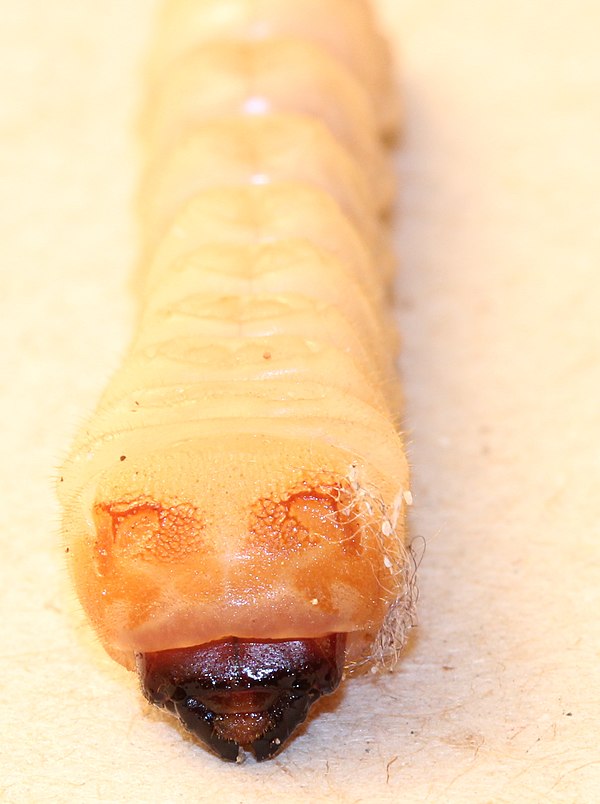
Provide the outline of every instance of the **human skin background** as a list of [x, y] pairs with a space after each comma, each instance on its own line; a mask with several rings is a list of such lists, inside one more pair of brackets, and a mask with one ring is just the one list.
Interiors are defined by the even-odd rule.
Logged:
[[2, 185], [0, 293], [2, 454], [0, 557], [2, 729], [1, 801], [266, 801], [593, 801], [600, 793], [599, 597], [600, 363], [600, 232], [600, 51], [596, 45], [600, 8], [596, 2], [434, 1], [378, 3], [399, 48], [406, 124], [399, 161], [399, 324], [403, 337], [402, 369], [415, 503], [410, 527], [419, 552], [428, 543], [420, 571], [419, 626], [395, 675], [351, 682], [326, 702], [279, 758], [263, 765], [225, 766], [142, 701], [135, 678], [106, 657], [77, 609], [58, 544], [58, 510], [50, 480], [76, 428], [93, 405], [130, 334], [134, 305], [127, 283], [135, 255], [136, 233], [130, 202], [135, 185], [138, 153], [131, 126], [144, 88], [139, 67], [150, 36], [154, 1], [0, 2], [0, 173]]

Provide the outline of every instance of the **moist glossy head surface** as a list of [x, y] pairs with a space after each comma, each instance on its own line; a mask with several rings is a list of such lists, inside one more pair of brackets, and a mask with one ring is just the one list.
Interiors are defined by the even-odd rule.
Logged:
[[223, 759], [237, 761], [241, 748], [252, 751], [257, 760], [269, 759], [276, 754], [296, 727], [305, 720], [310, 707], [321, 695], [331, 693], [340, 682], [344, 665], [346, 634], [335, 634], [319, 638], [282, 641], [255, 641], [233, 637], [199, 646], [137, 655], [137, 666], [144, 694], [150, 702], [177, 715], [183, 725]]

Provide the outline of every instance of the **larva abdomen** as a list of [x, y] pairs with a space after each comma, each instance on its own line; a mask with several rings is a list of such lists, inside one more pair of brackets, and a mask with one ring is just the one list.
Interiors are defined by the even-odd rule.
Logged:
[[321, 120], [292, 112], [237, 116], [212, 119], [190, 131], [176, 149], [171, 149], [155, 159], [151, 165], [140, 193], [140, 204], [145, 225], [163, 225], [170, 220], [174, 211], [200, 190], [217, 185], [263, 184], [274, 180], [298, 180], [319, 186], [335, 198], [352, 217], [358, 219], [358, 208], [369, 216], [373, 216], [373, 201], [377, 212], [386, 213], [391, 203], [390, 183], [376, 181], [358, 165], [349, 149], [341, 144]]
[[195, 129], [175, 148], [170, 149], [151, 166], [140, 194], [140, 204], [143, 222], [148, 231], [160, 234], [184, 204], [204, 189], [215, 187], [239, 187], [245, 185], [263, 185], [275, 182], [298, 182], [323, 190], [338, 203], [342, 211], [370, 242], [382, 248], [386, 235], [379, 214], [385, 215], [389, 209], [390, 200], [386, 182], [369, 182], [349, 151], [340, 144], [323, 123], [308, 116], [289, 114], [271, 114], [210, 120]]
[[386, 152], [379, 147], [380, 129], [373, 116], [376, 99], [327, 52], [303, 40], [289, 38], [253, 42], [230, 41], [209, 43], [186, 52], [170, 66], [158, 85], [157, 91], [143, 118], [143, 127], [150, 151], [159, 154], [162, 149], [177, 146], [182, 136], [199, 123], [229, 114], [262, 115], [274, 112], [300, 114], [322, 120], [341, 143], [366, 165], [374, 179], [384, 184], [389, 181], [389, 166]]
[[[170, 710], [225, 758], [236, 758], [239, 745], [252, 748], [258, 758], [273, 756], [315, 699], [337, 686], [344, 665], [393, 650], [406, 579], [403, 546], [404, 497], [408, 480], [404, 452], [394, 419], [398, 402], [389, 296], [390, 256], [384, 221], [390, 206], [387, 138], [391, 120], [378, 112], [377, 90], [389, 91], [386, 55], [372, 50], [379, 41], [364, 2], [320, 1], [320, 24], [346, 9], [339, 31], [323, 31], [285, 0], [174, 0], [166, 5], [154, 63], [165, 70], [146, 108], [148, 167], [140, 199], [144, 240], [139, 274], [140, 314], [132, 346], [63, 468], [64, 531], [74, 580], [83, 605], [109, 652], [128, 668], [137, 664], [147, 697]], [[360, 53], [371, 50], [374, 67]]]
[[368, 94], [379, 101], [375, 110], [382, 129], [387, 134], [394, 131], [398, 122], [398, 110], [392, 84], [392, 74], [387, 46], [376, 28], [369, 4], [366, 0], [302, 0], [302, 2], [282, 4], [279, 0], [255, 0], [251, 3], [237, 0], [179, 0], [165, 5], [159, 24], [161, 33], [155, 45], [152, 66], [154, 76], [159, 75], [181, 55], [204, 43], [218, 41], [257, 42], [288, 37], [293, 37], [318, 46], [342, 64], [365, 88]]

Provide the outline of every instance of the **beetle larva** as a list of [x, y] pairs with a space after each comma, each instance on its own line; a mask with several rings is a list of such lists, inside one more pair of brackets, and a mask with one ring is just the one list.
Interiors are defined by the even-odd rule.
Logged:
[[182, 723], [225, 759], [235, 760], [243, 747], [262, 759], [274, 756], [316, 699], [337, 687], [345, 668], [395, 657], [410, 613], [404, 533], [405, 506], [409, 499], [407, 463], [394, 417], [398, 402], [389, 283], [391, 263], [386, 222], [391, 202], [388, 142], [391, 131], [389, 58], [363, 0], [171, 0], [165, 7], [152, 63], [152, 92], [143, 117], [148, 159], [140, 197], [143, 243], [139, 280], [140, 316], [132, 345], [90, 422], [80, 433], [62, 471], [63, 528], [72, 575], [83, 606], [108, 652], [126, 668], [137, 669], [147, 699], [178, 715]]

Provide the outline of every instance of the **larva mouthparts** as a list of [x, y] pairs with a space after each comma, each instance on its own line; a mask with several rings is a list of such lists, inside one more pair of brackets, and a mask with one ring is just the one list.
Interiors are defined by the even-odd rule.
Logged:
[[243, 747], [260, 760], [275, 756], [318, 698], [335, 690], [347, 668], [394, 662], [412, 618], [412, 579], [405, 549], [405, 510], [410, 501], [407, 463], [396, 421], [398, 398], [389, 283], [391, 266], [388, 224], [392, 182], [389, 147], [393, 124], [389, 56], [364, 0], [167, 0], [154, 52], [153, 85], [145, 115], [148, 162], [140, 203], [144, 235], [139, 279], [140, 313], [133, 344], [62, 469], [63, 532], [71, 572], [81, 603], [107, 651], [126, 668], [138, 671], [146, 699], [179, 717], [181, 723], [224, 759], [237, 760]]
[[137, 655], [137, 667], [144, 694], [150, 702], [175, 714], [186, 729], [206, 743], [216, 754], [229, 761], [238, 761], [241, 748], [251, 751], [260, 762], [277, 754], [297, 725], [304, 721], [311, 705], [322, 695], [333, 692], [341, 680], [345, 661], [345, 635], [335, 634], [327, 637], [301, 640], [259, 641], [231, 638], [190, 648]]

